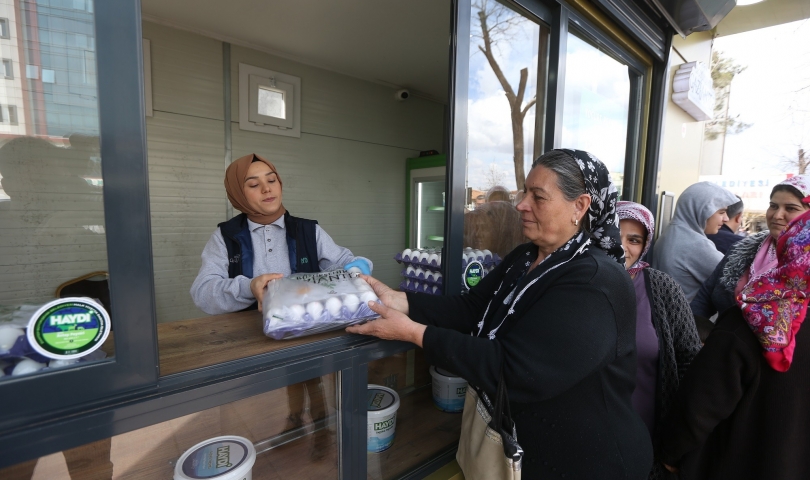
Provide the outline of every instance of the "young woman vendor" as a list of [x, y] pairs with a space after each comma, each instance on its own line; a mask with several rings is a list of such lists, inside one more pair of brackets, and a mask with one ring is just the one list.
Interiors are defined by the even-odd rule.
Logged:
[[354, 256], [351, 251], [336, 244], [328, 234], [315, 221], [292, 216], [282, 205], [282, 181], [272, 163], [256, 154], [249, 154], [238, 159], [227, 167], [224, 184], [229, 201], [241, 214], [219, 225], [202, 251], [202, 265], [190, 292], [196, 306], [208, 314], [220, 314], [261, 307], [263, 291], [269, 281], [294, 273], [317, 272], [332, 269], [357, 267], [365, 274], [370, 274], [373, 266], [369, 259]]

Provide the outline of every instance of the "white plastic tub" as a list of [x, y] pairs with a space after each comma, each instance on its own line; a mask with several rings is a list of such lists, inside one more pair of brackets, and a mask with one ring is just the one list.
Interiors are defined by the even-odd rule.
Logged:
[[181, 456], [175, 467], [174, 480], [197, 480], [201, 479], [216, 480], [252, 480], [252, 468], [256, 459], [256, 454], [254, 446], [248, 439], [237, 436], [219, 436], [199, 443], [188, 450]]
[[393, 444], [395, 433], [397, 411], [400, 405], [398, 394], [392, 389], [378, 385], [368, 384], [367, 419], [367, 451], [377, 453], [387, 450]]
[[432, 391], [434, 403], [438, 409], [446, 412], [457, 413], [463, 411], [467, 387], [467, 381], [464, 379], [442, 369], [431, 366], [429, 370], [432, 378]]

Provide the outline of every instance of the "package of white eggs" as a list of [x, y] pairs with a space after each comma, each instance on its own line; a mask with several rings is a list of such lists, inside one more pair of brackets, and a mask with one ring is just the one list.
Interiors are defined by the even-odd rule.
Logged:
[[379, 316], [368, 307], [368, 301], [380, 302], [371, 287], [355, 273], [342, 270], [335, 270], [327, 272], [298, 274], [271, 281], [268, 285], [263, 302], [264, 334], [277, 340], [304, 336], [342, 328], [349, 325], [361, 323]]

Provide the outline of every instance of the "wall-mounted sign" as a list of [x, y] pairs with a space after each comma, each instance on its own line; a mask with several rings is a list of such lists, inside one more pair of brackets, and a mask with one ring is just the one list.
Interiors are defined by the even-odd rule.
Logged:
[[41, 307], [30, 319], [26, 333], [29, 342], [33, 349], [47, 358], [67, 360], [82, 357], [100, 348], [109, 335], [110, 327], [110, 319], [104, 307], [89, 298], [78, 297], [54, 300]]
[[675, 74], [673, 82], [673, 91], [672, 100], [697, 121], [711, 120], [714, 115], [715, 97], [710, 68], [702, 62], [690, 62], [681, 65]]

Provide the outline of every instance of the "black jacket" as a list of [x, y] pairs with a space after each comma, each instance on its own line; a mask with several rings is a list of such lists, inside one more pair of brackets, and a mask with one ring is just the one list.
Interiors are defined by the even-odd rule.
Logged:
[[737, 283], [742, 276], [750, 267], [759, 248], [770, 233], [767, 231], [746, 237], [733, 246], [717, 266], [712, 274], [704, 283], [690, 304], [693, 314], [708, 319], [716, 313], [721, 313], [728, 309], [736, 306], [734, 291]]
[[492, 395], [495, 391], [502, 358], [512, 414], [516, 423], [518, 439], [525, 452], [522, 478], [617, 479], [646, 479], [652, 464], [652, 448], [647, 428], [631, 406], [631, 395], [635, 385], [635, 292], [630, 279], [623, 267], [596, 248], [548, 273], [530, 288], [493, 340], [471, 336], [507, 267], [534, 245], [528, 244], [517, 248], [467, 295], [450, 297], [408, 293], [410, 316], [428, 326], [422, 339], [426, 357], [431, 364], [454, 372]]
[[777, 372], [769, 366], [762, 355], [763, 349], [743, 317], [739, 308], [732, 308], [722, 314], [700, 353], [696, 356], [685, 376], [662, 434], [662, 459], [672, 466], [681, 462], [681, 478], [691, 480], [804, 480], [810, 478], [810, 355], [810, 331], [806, 320], [797, 335], [793, 363], [786, 373]]
[[729, 227], [723, 224], [717, 234], [708, 234], [706, 235], [715, 245], [718, 251], [719, 251], [725, 255], [735, 243], [745, 238], [734, 233]]
[[[655, 428], [653, 442], [656, 447], [660, 444], [660, 430], [663, 419], [667, 416], [681, 380], [701, 346], [700, 340], [690, 308], [682, 289], [670, 275], [655, 269], [648, 268], [643, 270], [647, 295], [650, 300], [652, 321], [659, 341], [659, 358], [656, 391]], [[672, 478], [658, 461], [649, 475], [650, 480]]]

